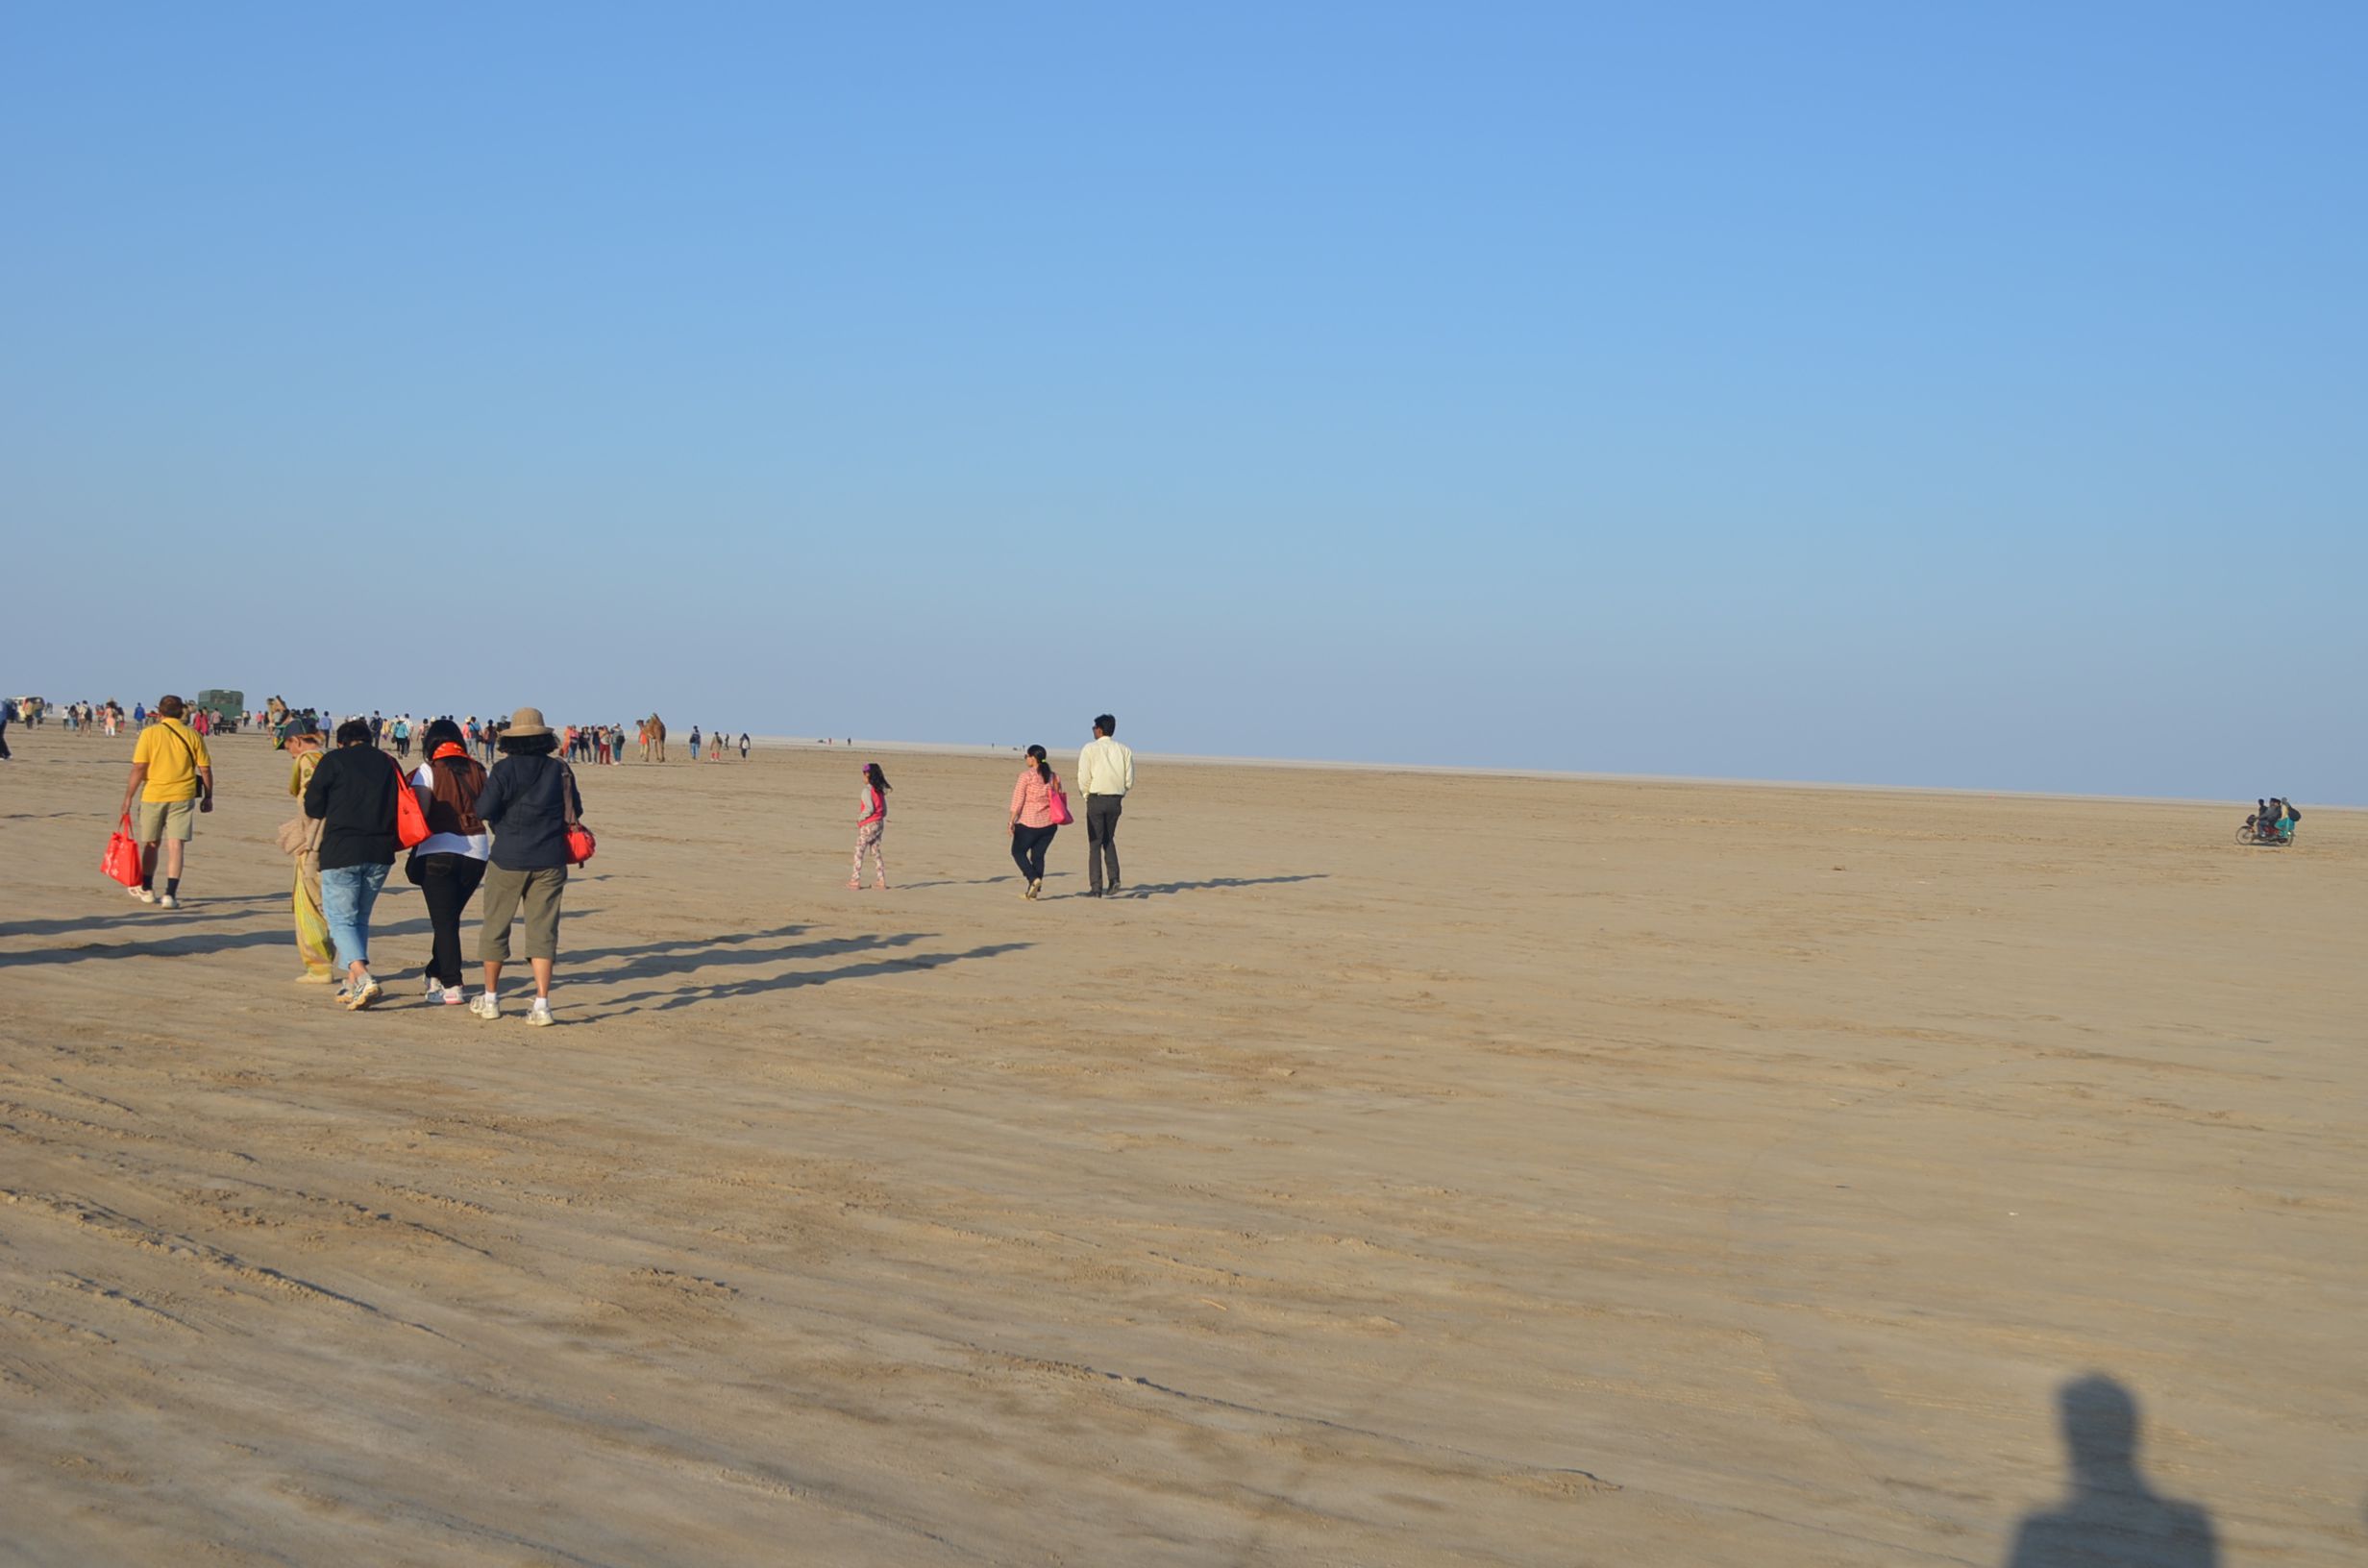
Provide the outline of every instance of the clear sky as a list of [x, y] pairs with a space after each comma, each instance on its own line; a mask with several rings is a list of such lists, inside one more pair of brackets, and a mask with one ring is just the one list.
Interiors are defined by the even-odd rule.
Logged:
[[2367, 802], [2368, 558], [2368, 7], [1899, 3], [1853, 5], [10, 5], [0, 12], [0, 484], [8, 560], [0, 685], [68, 700], [221, 685], [326, 704], [724, 723], [734, 730], [1073, 746], [1103, 707], [1144, 749], [2010, 788]]

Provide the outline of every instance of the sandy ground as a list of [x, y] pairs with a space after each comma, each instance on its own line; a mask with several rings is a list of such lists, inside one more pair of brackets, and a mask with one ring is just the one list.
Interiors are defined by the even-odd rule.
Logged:
[[[352, 1017], [290, 979], [282, 760], [253, 737], [220, 744], [225, 808], [203, 824], [179, 915], [137, 909], [96, 871], [130, 745], [12, 727], [0, 809], [0, 1561], [47, 1564], [1831, 1564], [2005, 1563], [2025, 1514], [2061, 1507], [2095, 1557], [2029, 1549], [2022, 1564], [2201, 1560], [2147, 1534], [2160, 1496], [2207, 1509], [2227, 1564], [2356, 1563], [2368, 1542], [2368, 1244], [2363, 1232], [2368, 815], [2313, 810], [2292, 851], [2236, 847], [2237, 807], [1147, 767], [1122, 835], [1134, 898], [1081, 899], [1082, 829], [1063, 833], [1048, 902], [1024, 904], [1002, 848], [1008, 762], [900, 757], [888, 895], [844, 891], [856, 779], [843, 751], [587, 775], [602, 856], [571, 888], [557, 1030], [420, 1006], [421, 904], [398, 879], [379, 921], [398, 1006]], [[2138, 1401], [2145, 1441], [2134, 1472], [2070, 1481], [2053, 1405], [2065, 1380], [2097, 1372]]]

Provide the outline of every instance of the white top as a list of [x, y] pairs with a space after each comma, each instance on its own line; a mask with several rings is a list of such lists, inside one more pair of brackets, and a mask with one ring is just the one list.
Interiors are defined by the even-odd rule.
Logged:
[[1134, 785], [1132, 751], [1110, 736], [1095, 738], [1082, 748], [1073, 776], [1078, 789], [1087, 796], [1124, 796]]
[[[415, 847], [415, 852], [422, 854], [448, 853], [459, 854], [483, 861], [489, 859], [492, 836], [487, 832], [471, 835], [433, 833]], [[434, 781], [431, 765], [423, 765], [414, 772], [410, 782], [432, 793]]]

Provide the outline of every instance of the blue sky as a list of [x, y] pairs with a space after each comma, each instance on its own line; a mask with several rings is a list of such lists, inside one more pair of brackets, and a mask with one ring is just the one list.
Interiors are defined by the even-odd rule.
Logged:
[[1146, 749], [1895, 783], [2363, 801], [2368, 395], [2368, 97], [2356, 89], [2368, 15], [2357, 7], [1817, 5], [1713, 7], [32, 7], [0, 12], [0, 487], [14, 578], [0, 684], [70, 699], [220, 684], [325, 703], [724, 723], [735, 730], [1068, 745], [1106, 706]]

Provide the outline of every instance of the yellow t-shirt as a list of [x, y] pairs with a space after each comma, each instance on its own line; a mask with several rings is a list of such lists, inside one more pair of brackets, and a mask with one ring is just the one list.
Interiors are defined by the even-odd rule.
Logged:
[[148, 766], [141, 798], [152, 803], [197, 799], [200, 792], [197, 769], [211, 767], [204, 740], [178, 720], [159, 719], [139, 736], [132, 761]]

